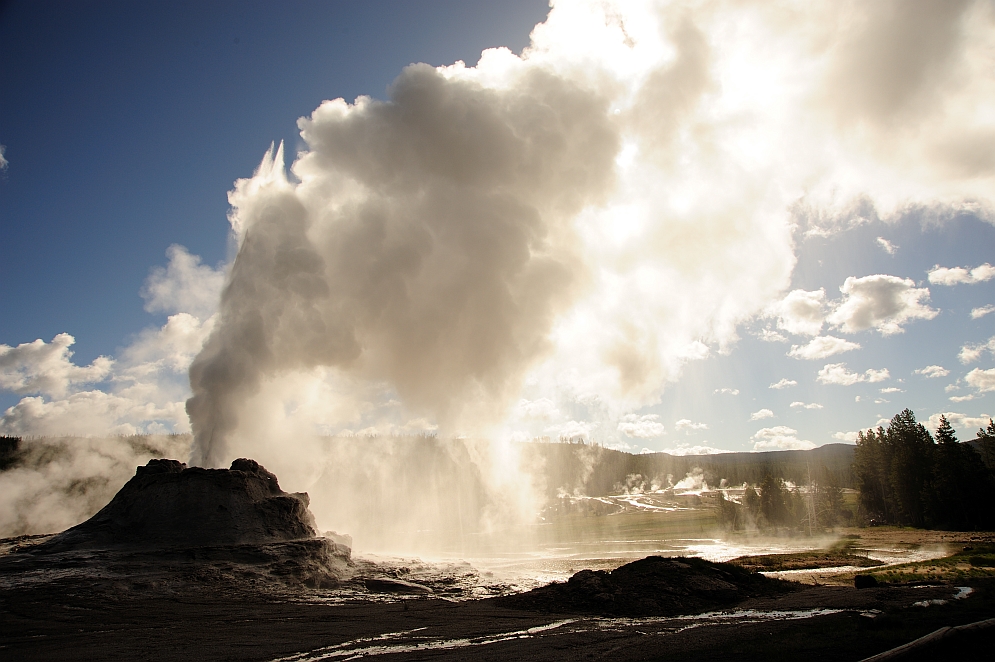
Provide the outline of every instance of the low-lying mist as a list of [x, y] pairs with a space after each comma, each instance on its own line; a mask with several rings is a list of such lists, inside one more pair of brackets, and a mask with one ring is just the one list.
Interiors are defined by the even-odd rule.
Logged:
[[154, 458], [186, 458], [193, 438], [188, 435], [149, 435], [90, 437], [63, 437], [3, 438], [4, 443], [0, 453], [0, 537], [55, 533], [82, 522], [102, 508], [135, 473], [135, 468]]

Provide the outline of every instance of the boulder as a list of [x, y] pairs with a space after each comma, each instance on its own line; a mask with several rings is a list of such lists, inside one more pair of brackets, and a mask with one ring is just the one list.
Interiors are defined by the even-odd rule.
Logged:
[[870, 588], [878, 586], [877, 579], [872, 575], [863, 575], [859, 574], [854, 576], [854, 585], [856, 589]]
[[520, 594], [496, 598], [497, 604], [510, 608], [563, 613], [588, 613], [631, 616], [666, 616], [695, 613], [734, 604], [749, 598], [780, 593], [793, 589], [789, 583], [763, 576], [726, 563], [715, 563], [699, 558], [649, 556], [622, 566], [612, 571], [581, 570], [564, 583], [555, 583]]

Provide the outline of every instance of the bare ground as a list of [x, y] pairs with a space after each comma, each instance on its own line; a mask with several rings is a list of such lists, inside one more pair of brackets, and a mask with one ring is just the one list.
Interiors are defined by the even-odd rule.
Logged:
[[[557, 660], [598, 659], [624, 660], [709, 659], [740, 660], [859, 660], [944, 627], [995, 617], [995, 579], [970, 578], [970, 593], [952, 584], [890, 586], [858, 590], [850, 586], [798, 585], [791, 590], [741, 599], [706, 614], [624, 616], [596, 613], [561, 602], [548, 611], [510, 607], [507, 600], [467, 599], [467, 565], [422, 574], [420, 584], [432, 592], [402, 593], [404, 582], [391, 587], [390, 576], [413, 577], [409, 569], [357, 563], [354, 577], [332, 588], [289, 587], [261, 580], [249, 585], [236, 565], [182, 576], [180, 580], [154, 567], [144, 574], [131, 567], [99, 574], [50, 567], [40, 574], [0, 566], [0, 658], [24, 660], [191, 659], [232, 660], [402, 659]], [[980, 535], [865, 529], [858, 531], [863, 544], [966, 545]], [[364, 578], [387, 582], [366, 588]], [[964, 650], [964, 659], [973, 659], [971, 650]]]

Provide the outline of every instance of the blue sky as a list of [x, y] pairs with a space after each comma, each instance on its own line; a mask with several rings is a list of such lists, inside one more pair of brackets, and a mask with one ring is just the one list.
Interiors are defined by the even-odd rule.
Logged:
[[0, 41], [4, 64], [0, 71], [0, 140], [10, 165], [0, 183], [0, 215], [4, 231], [2, 246], [2, 342], [10, 344], [70, 331], [76, 338], [76, 361], [87, 363], [100, 354], [111, 354], [150, 322], [137, 294], [152, 265], [163, 264], [166, 247], [178, 242], [212, 266], [228, 258], [227, 192], [237, 178], [249, 175], [271, 142], [285, 140], [292, 149], [300, 143], [294, 123], [328, 97], [384, 96], [388, 85], [408, 63], [449, 64], [460, 59], [475, 61], [483, 49], [501, 43], [518, 51], [528, 43], [529, 30], [549, 11], [544, 2], [420, 2], [326, 2], [193, 2], [5, 3], [0, 19]]
[[[2, 395], [4, 433], [35, 434], [189, 430], [183, 403], [190, 394], [186, 370], [213, 329], [223, 350], [240, 329], [214, 312], [272, 308], [288, 291], [263, 299], [217, 303], [224, 275], [262, 208], [282, 208], [257, 191], [290, 185], [312, 216], [309, 240], [322, 259], [331, 292], [351, 276], [313, 200], [353, 176], [388, 209], [405, 210], [412, 199], [398, 182], [433, 170], [435, 149], [476, 174], [474, 159], [519, 159], [535, 182], [476, 180], [459, 222], [472, 229], [484, 207], [511, 196], [524, 219], [535, 213], [547, 243], [527, 249], [562, 267], [569, 283], [526, 270], [506, 282], [515, 315], [489, 311], [490, 276], [462, 291], [468, 307], [433, 316], [471, 327], [466, 337], [426, 324], [442, 340], [419, 345], [388, 323], [348, 319], [366, 356], [356, 365], [323, 345], [305, 358], [274, 335], [275, 368], [257, 368], [258, 388], [238, 391], [240, 406], [268, 412], [270, 423], [326, 432], [473, 431], [513, 438], [579, 436], [629, 450], [707, 451], [807, 447], [845, 439], [909, 406], [923, 421], [947, 411], [964, 438], [994, 411], [995, 313], [974, 313], [995, 304], [995, 280], [983, 268], [973, 277], [929, 277], [934, 267], [976, 269], [995, 258], [992, 144], [992, 69], [979, 59], [991, 42], [991, 9], [983, 2], [932, 8], [919, 23], [888, 3], [857, 10], [849, 28], [829, 2], [798, 18], [799, 30], [780, 32], [769, 14], [729, 14], [562, 2], [528, 57], [517, 59], [550, 9], [542, 2], [61, 3], [9, 2], [0, 15], [0, 136], [6, 166], [0, 175]], [[505, 143], [445, 133], [465, 116], [439, 101], [440, 143], [431, 146], [429, 122], [412, 138], [402, 117], [422, 95], [450, 84], [472, 109], [480, 84], [522, 144], [520, 155]], [[269, 146], [283, 142], [288, 167], [300, 152], [313, 153], [281, 181], [279, 162], [244, 186], [233, 232], [228, 192], [255, 173]], [[797, 291], [820, 298], [819, 330], [794, 333], [802, 322], [781, 303]], [[397, 324], [425, 321], [425, 311], [455, 295], [414, 279], [407, 290], [424, 294]], [[355, 125], [315, 111], [324, 100], [364, 95], [386, 102], [370, 110], [349, 106]], [[369, 142], [382, 133], [412, 152], [413, 171], [376, 180], [366, 161], [385, 172], [401, 152]], [[438, 262], [456, 264], [472, 254], [505, 259], [456, 234]], [[552, 108], [566, 137], [542, 150], [544, 136], [526, 120]], [[404, 67], [420, 61], [441, 68], [459, 60], [469, 67], [435, 79]], [[418, 184], [449, 202], [422, 212], [443, 216], [457, 197], [432, 177]], [[434, 219], [397, 212], [398, 227], [443, 232]], [[788, 356], [816, 336], [850, 349]], [[866, 301], [840, 291], [849, 277], [870, 289]], [[365, 161], [335, 146], [353, 139], [371, 150]], [[516, 58], [497, 55], [474, 70], [482, 50], [504, 45]], [[473, 269], [432, 280], [476, 283]], [[927, 45], [919, 59], [902, 56], [910, 41]], [[512, 235], [524, 226], [502, 217], [493, 224]], [[297, 120], [312, 115], [310, 139], [300, 137]], [[316, 304], [327, 329], [338, 323], [328, 307]], [[346, 246], [367, 246], [342, 230]], [[528, 75], [553, 76], [535, 87]], [[270, 321], [290, 325], [286, 310]], [[475, 309], [486, 323], [465, 322]], [[485, 329], [508, 331], [495, 340]]]

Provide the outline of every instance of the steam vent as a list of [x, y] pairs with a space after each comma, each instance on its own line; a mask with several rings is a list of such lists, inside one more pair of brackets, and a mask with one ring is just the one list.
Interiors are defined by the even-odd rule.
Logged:
[[61, 548], [140, 548], [144, 549], [274, 543], [315, 539], [317, 535], [314, 518], [308, 509], [309, 499], [307, 493], [286, 493], [280, 487], [276, 476], [251, 459], [236, 459], [229, 469], [188, 468], [177, 460], [153, 459], [146, 466], [137, 468], [136, 475], [124, 485], [109, 504], [88, 520], [67, 530], [50, 541], [50, 545]]

